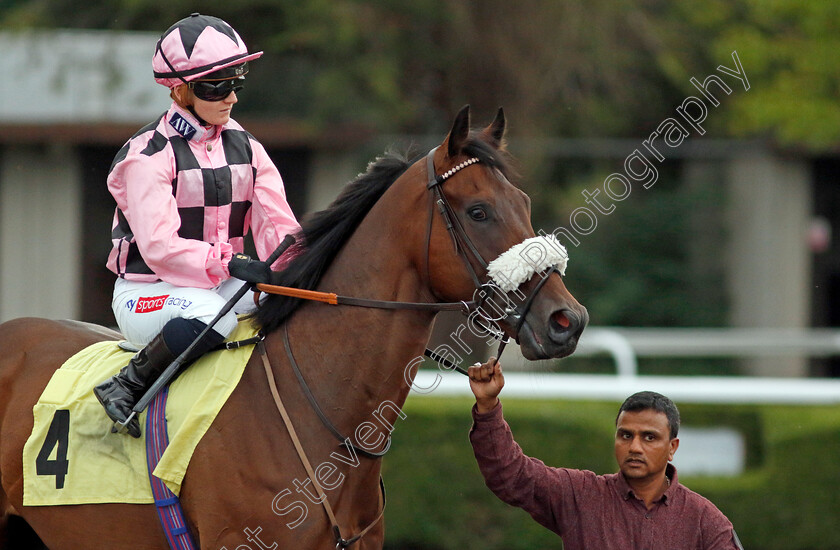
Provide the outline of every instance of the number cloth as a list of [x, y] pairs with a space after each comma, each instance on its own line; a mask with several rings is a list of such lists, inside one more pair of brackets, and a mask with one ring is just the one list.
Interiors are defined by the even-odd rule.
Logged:
[[[133, 354], [121, 350], [113, 340], [94, 344], [71, 357], [53, 376], [33, 409], [34, 428], [23, 450], [24, 480], [24, 506], [96, 503], [153, 503], [146, 464], [145, 431], [140, 439], [110, 433], [112, 423], [91, 391], [93, 387], [126, 365]], [[254, 347], [250, 345], [237, 349], [209, 353], [183, 372], [170, 386], [166, 415], [171, 442], [154, 471], [177, 496], [194, 449], [238, 383]], [[257, 334], [250, 322], [241, 322], [231, 335], [230, 340], [246, 339]], [[142, 425], [145, 420], [145, 411], [139, 418]], [[69, 415], [69, 432], [64, 426]]]

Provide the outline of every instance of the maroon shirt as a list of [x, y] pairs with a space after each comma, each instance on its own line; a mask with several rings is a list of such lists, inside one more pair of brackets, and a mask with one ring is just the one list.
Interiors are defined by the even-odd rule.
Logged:
[[498, 405], [491, 413], [479, 414], [473, 406], [474, 424], [469, 434], [479, 467], [487, 485], [495, 495], [508, 504], [524, 509], [540, 524], [560, 535], [567, 550], [742, 550], [730, 521], [707, 499], [679, 484], [676, 469], [669, 463], [666, 473], [671, 480], [670, 486], [650, 510], [636, 496], [621, 473], [601, 475], [588, 471], [549, 467], [539, 460], [526, 456], [515, 441]]

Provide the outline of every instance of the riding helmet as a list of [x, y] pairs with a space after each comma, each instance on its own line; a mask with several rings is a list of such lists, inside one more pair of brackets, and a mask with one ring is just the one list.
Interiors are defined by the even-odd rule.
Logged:
[[157, 43], [153, 60], [153, 69], [156, 82], [170, 88], [212, 74], [213, 80], [219, 80], [244, 76], [248, 69], [247, 62], [261, 56], [263, 52], [249, 53], [245, 44], [237, 32], [226, 22], [216, 17], [195, 13], [177, 22], [164, 32]]

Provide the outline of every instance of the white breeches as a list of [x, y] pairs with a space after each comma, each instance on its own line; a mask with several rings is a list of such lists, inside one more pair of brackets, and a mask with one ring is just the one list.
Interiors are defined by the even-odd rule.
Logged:
[[[139, 347], [143, 347], [157, 335], [169, 320], [180, 317], [196, 319], [208, 324], [243, 285], [243, 281], [233, 278], [229, 279], [212, 289], [204, 289], [175, 286], [165, 282], [148, 283], [128, 281], [119, 277], [115, 283], [112, 306], [120, 330], [127, 341]], [[236, 328], [238, 314], [246, 313], [254, 309], [254, 292], [247, 292], [227, 314], [217, 321], [213, 329], [224, 336], [228, 335]]]

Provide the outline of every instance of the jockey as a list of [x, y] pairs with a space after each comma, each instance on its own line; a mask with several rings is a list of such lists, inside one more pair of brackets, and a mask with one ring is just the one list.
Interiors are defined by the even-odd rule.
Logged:
[[[113, 246], [106, 266], [117, 275], [112, 304], [118, 326], [128, 341], [142, 348], [118, 374], [95, 387], [94, 392], [112, 420], [125, 423], [137, 401], [173, 360], [183, 353], [245, 281], [252, 283], [268, 282], [272, 266], [243, 254], [244, 238], [250, 229], [258, 256], [266, 259], [287, 235], [297, 233], [300, 227], [286, 199], [282, 178], [261, 144], [229, 116], [248, 73], [248, 62], [261, 56], [263, 52], [249, 53], [238, 33], [221, 19], [196, 13], [175, 23], [159, 39], [153, 59], [154, 80], [169, 88], [173, 102], [167, 112], [133, 136], [121, 149], [114, 160], [106, 183], [117, 204], [112, 231]], [[193, 360], [224, 341], [237, 325], [236, 315], [253, 306], [253, 293], [249, 293], [209, 331], [187, 360]], [[126, 428], [133, 437], [141, 436], [136, 415]]]

